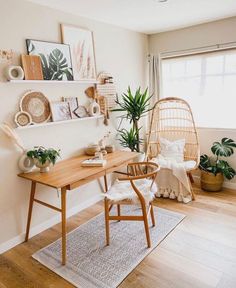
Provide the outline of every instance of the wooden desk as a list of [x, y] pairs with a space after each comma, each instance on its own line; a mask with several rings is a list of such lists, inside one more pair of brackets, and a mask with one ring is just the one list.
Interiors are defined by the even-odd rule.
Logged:
[[[103, 167], [82, 167], [81, 162], [89, 157], [85, 155], [71, 158], [58, 163], [47, 173], [34, 172], [28, 173], [20, 173], [18, 176], [31, 181], [31, 191], [29, 205], [28, 216], [25, 241], [28, 241], [29, 235], [32, 212], [34, 202], [55, 210], [61, 213], [62, 237], [62, 265], [66, 265], [66, 194], [67, 190], [71, 190], [83, 185], [100, 177], [104, 176], [105, 192], [108, 189], [106, 175], [116, 170], [132, 161], [139, 154], [135, 152], [116, 151], [106, 156], [107, 164]], [[61, 208], [56, 207], [35, 198], [36, 185], [38, 183], [61, 190]]]

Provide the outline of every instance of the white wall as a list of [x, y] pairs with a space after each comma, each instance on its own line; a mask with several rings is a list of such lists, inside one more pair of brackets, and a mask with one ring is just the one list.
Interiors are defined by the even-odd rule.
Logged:
[[[173, 51], [185, 49], [190, 49], [205, 46], [224, 43], [236, 41], [235, 26], [236, 28], [236, 17], [232, 17], [223, 20], [211, 22], [206, 24], [198, 25], [186, 28], [173, 31], [154, 34], [149, 36], [149, 52], [153, 54], [157, 54], [163, 52]], [[209, 149], [214, 141], [219, 140], [224, 137], [228, 137], [234, 139], [236, 142], [236, 116], [232, 114], [232, 119], [235, 123], [235, 129], [199, 129], [200, 142], [201, 146], [201, 153], [210, 153]], [[236, 188], [236, 178], [235, 178], [229, 182], [224, 183], [229, 187]], [[231, 157], [229, 161], [236, 170], [236, 153], [235, 156]], [[228, 112], [223, 110], [222, 114]], [[224, 109], [223, 104], [222, 105], [222, 109]], [[236, 102], [231, 104], [235, 105]], [[178, 96], [177, 94], [172, 96]]]
[[[14, 49], [16, 61], [20, 53], [26, 53], [25, 39], [28, 38], [49, 41], [60, 42], [60, 23], [67, 23], [90, 29], [94, 32], [94, 37], [97, 71], [107, 71], [111, 73], [116, 81], [118, 94], [126, 91], [128, 84], [132, 87], [146, 86], [146, 70], [147, 36], [117, 27], [78, 17], [24, 1], [14, 0], [0, 0], [0, 49]], [[17, 161], [20, 154], [1, 131], [0, 133], [0, 252], [19, 242], [22, 238], [25, 229], [30, 188], [30, 183], [16, 176], [18, 172]], [[113, 115], [108, 128], [101, 123], [94, 120], [50, 126], [17, 131], [28, 149], [36, 145], [59, 148], [62, 152], [62, 159], [81, 153], [83, 148], [90, 143], [98, 140], [109, 130], [115, 134], [116, 121]], [[12, 120], [19, 107], [19, 101], [24, 92], [30, 89], [40, 90], [51, 100], [59, 100], [61, 96], [78, 96], [81, 104], [88, 102], [84, 93], [86, 85], [52, 84], [13, 84], [0, 82], [0, 122], [6, 121], [12, 124]], [[68, 207], [72, 212], [77, 210], [77, 205], [87, 205], [89, 201], [99, 194], [100, 189], [96, 181], [73, 191], [68, 192]], [[57, 220], [53, 218], [57, 213], [36, 204], [33, 214], [32, 226], [36, 233]], [[39, 198], [58, 206], [60, 202], [55, 190], [40, 186], [38, 190]], [[0, 61], [0, 66], [4, 67], [5, 63]], [[43, 226], [37, 226], [43, 223]], [[2, 69], [0, 75], [2, 76]]]

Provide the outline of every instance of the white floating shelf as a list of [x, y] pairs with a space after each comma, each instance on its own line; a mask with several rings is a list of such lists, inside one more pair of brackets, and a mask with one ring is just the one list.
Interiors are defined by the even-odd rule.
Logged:
[[63, 121], [51, 122], [47, 122], [39, 124], [36, 124], [25, 126], [15, 128], [18, 130], [29, 129], [38, 127], [42, 127], [55, 125], [64, 124], [83, 121], [95, 119], [101, 119], [105, 116], [102, 115], [98, 115], [100, 116], [88, 117], [81, 118], [68, 120]]
[[10, 80], [9, 83], [15, 83], [19, 84], [26, 83], [24, 84], [29, 83], [27, 84], [31, 83], [44, 84], [49, 83], [53, 84], [57, 83], [64, 84], [95, 84], [99, 83], [98, 81], [94, 80], [75, 80], [67, 81], [61, 80], [63, 81], [55, 80]]

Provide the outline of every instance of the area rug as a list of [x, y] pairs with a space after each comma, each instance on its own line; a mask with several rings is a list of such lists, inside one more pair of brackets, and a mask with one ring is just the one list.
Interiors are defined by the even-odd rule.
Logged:
[[[77, 287], [86, 288], [116, 288], [128, 275], [183, 219], [184, 215], [167, 210], [154, 207], [156, 226], [150, 228], [150, 234], [152, 242], [152, 248], [147, 248], [143, 221], [132, 221], [110, 222], [110, 246], [105, 246], [105, 236], [104, 213], [100, 214], [71, 232], [67, 235], [67, 265], [61, 266], [61, 239], [40, 250], [33, 255], [34, 258], [47, 267]], [[121, 213], [124, 214], [139, 215], [142, 210], [138, 207], [123, 206]], [[115, 210], [110, 213], [115, 213]]]

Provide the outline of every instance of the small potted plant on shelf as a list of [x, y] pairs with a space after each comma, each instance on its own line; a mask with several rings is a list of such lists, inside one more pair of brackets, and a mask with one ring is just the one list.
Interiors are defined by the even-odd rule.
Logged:
[[45, 147], [41, 146], [37, 146], [33, 149], [27, 152], [27, 155], [28, 157], [33, 159], [36, 167], [40, 168], [40, 172], [48, 172], [49, 170], [50, 165], [52, 164], [54, 165], [59, 157], [60, 157], [60, 150], [56, 150], [52, 148], [46, 149]]
[[150, 108], [150, 100], [152, 96], [148, 96], [148, 88], [142, 93], [140, 86], [133, 94], [130, 87], [128, 87], [127, 93], [123, 93], [120, 100], [119, 100], [117, 96], [116, 103], [120, 106], [117, 108], [111, 110], [114, 112], [124, 112], [124, 114], [120, 116], [121, 120], [126, 119], [130, 122], [131, 126], [132, 127], [128, 130], [124, 128], [122, 129], [117, 128], [120, 135], [119, 142], [123, 147], [128, 148], [132, 151], [140, 152], [140, 144], [144, 141], [140, 137], [140, 131], [142, 127], [139, 127], [139, 122], [140, 118], [145, 116], [150, 111], [155, 107]]
[[220, 159], [220, 157], [230, 157], [234, 152], [234, 148], [236, 148], [236, 143], [231, 139], [227, 138], [223, 138], [220, 142], [214, 142], [211, 148], [212, 153], [216, 156], [212, 158], [205, 154], [200, 156], [200, 163], [199, 167], [201, 171], [201, 188], [204, 190], [213, 192], [220, 191], [222, 187], [224, 181], [224, 177], [229, 180], [230, 180], [236, 175], [236, 171], [230, 166], [228, 162], [223, 159]]

